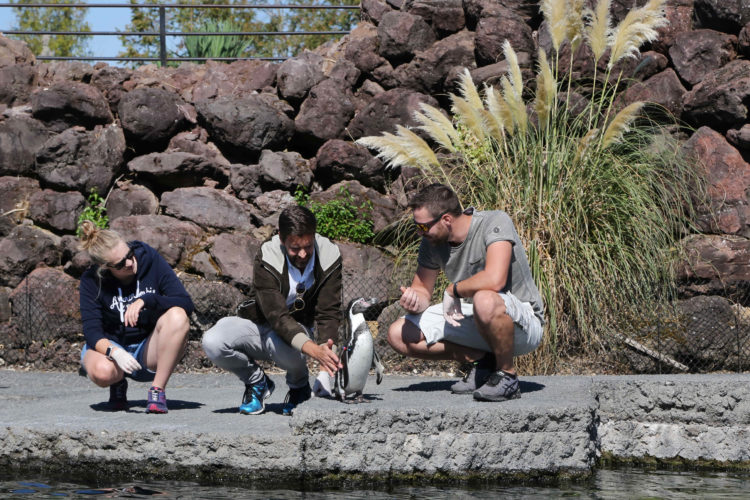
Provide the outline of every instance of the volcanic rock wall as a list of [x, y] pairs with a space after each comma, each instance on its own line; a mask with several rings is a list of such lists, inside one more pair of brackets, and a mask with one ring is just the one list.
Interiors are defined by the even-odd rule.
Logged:
[[[76, 247], [75, 226], [91, 189], [106, 197], [111, 226], [127, 238], [143, 239], [156, 247], [195, 290], [210, 290], [210, 309], [218, 315], [230, 313], [251, 280], [251, 255], [275, 225], [279, 210], [294, 201], [292, 194], [299, 186], [312, 191], [312, 200], [332, 200], [344, 185], [359, 203], [372, 202], [375, 231], [383, 230], [403, 213], [408, 195], [417, 185], [415, 170], [390, 171], [366, 149], [351, 142], [357, 138], [394, 130], [396, 124], [414, 125], [412, 114], [422, 102], [446, 107], [461, 68], [469, 68], [476, 83], [496, 84], [507, 69], [500, 47], [507, 38], [516, 50], [526, 78], [532, 75], [538, 46], [551, 50], [551, 41], [535, 0], [363, 0], [361, 23], [345, 38], [279, 64], [251, 61], [159, 68], [150, 64], [131, 70], [101, 63], [91, 66], [79, 62], [39, 64], [24, 44], [0, 36], [0, 220], [0, 323], [6, 324], [23, 303], [57, 319], [57, 324], [77, 323], [77, 278], [90, 262]], [[728, 284], [750, 281], [750, 207], [750, 119], [750, 8], [746, 2], [718, 0], [667, 0], [668, 27], [661, 29], [660, 39], [635, 59], [623, 60], [618, 69], [634, 81], [621, 96], [622, 101], [646, 100], [660, 104], [696, 131], [684, 142], [685, 151], [708, 176], [710, 201], [696, 222], [702, 233], [686, 237], [689, 259], [681, 273], [689, 293], [714, 293]], [[388, 282], [394, 264], [379, 248], [343, 243], [347, 284], [366, 282], [386, 296], [398, 284]], [[582, 77], [595, 73], [592, 61], [583, 49], [573, 57], [573, 72]], [[613, 0], [614, 23], [622, 20], [632, 1]], [[30, 304], [34, 292], [58, 299]], [[561, 64], [570, 62], [570, 50], [563, 46]]]

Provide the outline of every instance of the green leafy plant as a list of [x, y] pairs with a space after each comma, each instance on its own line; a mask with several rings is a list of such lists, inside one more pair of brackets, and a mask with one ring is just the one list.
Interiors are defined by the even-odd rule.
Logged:
[[[510, 68], [499, 87], [476, 88], [467, 69], [461, 78], [459, 95], [451, 95], [453, 119], [425, 104], [414, 116], [431, 145], [406, 127], [398, 126], [395, 134], [361, 138], [357, 142], [374, 149], [392, 166], [417, 166], [427, 182], [442, 182], [452, 187], [464, 203], [485, 210], [502, 209], [514, 220], [527, 250], [531, 268], [547, 306], [547, 320], [544, 344], [529, 359], [527, 366], [538, 372], [550, 371], [561, 354], [605, 346], [636, 318], [671, 300], [675, 296], [674, 275], [677, 240], [688, 228], [692, 208], [690, 191], [701, 185], [697, 174], [679, 154], [679, 146], [664, 127], [644, 117], [642, 101], [624, 107], [615, 99], [622, 81], [614, 66], [622, 57], [636, 57], [641, 44], [656, 38], [656, 28], [665, 24], [664, 0], [653, 0], [629, 13], [617, 28], [609, 25], [610, 0], [600, 0], [595, 11], [585, 10], [583, 0], [542, 0], [541, 8], [551, 32], [554, 47], [550, 59], [541, 49], [538, 53], [535, 96], [529, 108], [524, 101], [522, 75], [514, 49], [506, 40], [504, 54]], [[558, 52], [566, 40], [573, 53], [586, 40], [594, 56], [594, 66], [609, 48], [610, 57], [600, 87], [595, 73], [593, 83], [573, 82], [572, 67], [560, 72]], [[585, 110], [574, 109], [570, 100], [574, 92], [585, 97]], [[402, 253], [412, 255], [416, 252], [413, 238], [404, 238]]]
[[80, 237], [80, 224], [86, 220], [92, 221], [98, 228], [107, 228], [109, 220], [106, 214], [106, 209], [105, 200], [98, 194], [94, 188], [91, 188], [88, 198], [88, 204], [78, 218], [78, 228], [76, 234]]
[[317, 222], [317, 232], [331, 239], [346, 240], [358, 243], [366, 243], [371, 241], [374, 236], [372, 216], [372, 204], [369, 200], [359, 205], [347, 188], [343, 186], [339, 190], [339, 197], [326, 202], [319, 202], [310, 200], [309, 196], [302, 188], [298, 188], [294, 195], [297, 203], [308, 208], [315, 214]]
[[[245, 56], [247, 50], [250, 46], [250, 41], [245, 37], [237, 35], [204, 35], [200, 36], [186, 36], [183, 41], [188, 57], [205, 58], [232, 58]], [[230, 20], [208, 20], [202, 23], [199, 31], [209, 33], [225, 33], [241, 31], [241, 27], [237, 24]]]

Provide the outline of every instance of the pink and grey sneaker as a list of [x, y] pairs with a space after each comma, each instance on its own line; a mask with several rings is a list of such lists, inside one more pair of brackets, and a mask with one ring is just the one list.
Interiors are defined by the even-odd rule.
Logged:
[[146, 413], [166, 414], [168, 411], [165, 393], [166, 392], [162, 389], [153, 385], [149, 390], [147, 396], [147, 402]]

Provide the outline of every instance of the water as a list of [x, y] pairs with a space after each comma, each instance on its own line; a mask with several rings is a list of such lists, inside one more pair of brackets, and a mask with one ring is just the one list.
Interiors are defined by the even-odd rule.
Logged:
[[316, 491], [268, 490], [226, 486], [207, 486], [186, 482], [155, 481], [151, 482], [89, 486], [56, 481], [34, 480], [17, 481], [0, 479], [0, 498], [133, 498], [234, 499], [240, 498], [286, 500], [296, 499], [317, 500], [350, 499], [414, 499], [427, 498], [431, 500], [466, 499], [482, 499], [500, 497], [509, 497], [515, 499], [569, 498], [584, 499], [670, 499], [689, 498], [716, 499], [747, 498], [750, 490], [750, 472], [645, 471], [640, 469], [596, 470], [589, 480], [549, 486], [494, 485], [481, 487], [435, 487], [423, 486], [413, 487], [401, 486], [379, 490], [346, 489]]

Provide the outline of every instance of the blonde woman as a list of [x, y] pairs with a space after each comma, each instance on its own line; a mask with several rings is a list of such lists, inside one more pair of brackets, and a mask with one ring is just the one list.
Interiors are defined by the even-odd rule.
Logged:
[[193, 310], [193, 302], [172, 269], [156, 250], [141, 241], [126, 242], [117, 232], [98, 228], [90, 220], [81, 223], [81, 247], [88, 252], [94, 263], [83, 275], [80, 282], [80, 308], [84, 334], [86, 341], [81, 354], [81, 362], [89, 377], [97, 386], [110, 388], [109, 410], [116, 411], [128, 409], [126, 376], [137, 381], [153, 383], [147, 394], [146, 413], [167, 413], [166, 385], [185, 348], [189, 326], [188, 316]]

